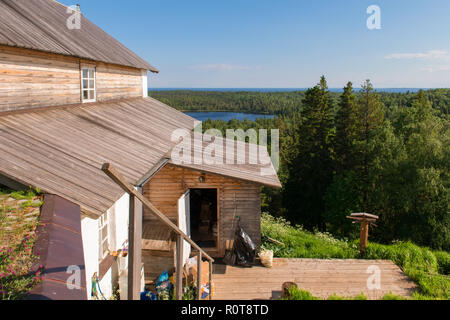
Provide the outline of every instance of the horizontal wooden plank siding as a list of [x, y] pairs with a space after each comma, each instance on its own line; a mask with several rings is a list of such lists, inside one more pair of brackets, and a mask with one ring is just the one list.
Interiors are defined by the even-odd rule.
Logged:
[[81, 103], [81, 93], [80, 66], [91, 66], [96, 68], [96, 79], [97, 101], [102, 102], [112, 100], [142, 97], [142, 77], [141, 69], [120, 66], [97, 62], [88, 61], [70, 57], [30, 50], [0, 46], [0, 112], [51, 106], [56, 106]]
[[81, 98], [80, 87], [80, 76], [79, 63], [76, 58], [64, 57], [15, 48], [4, 47], [0, 46], [0, 112], [5, 111], [11, 111], [38, 107], [71, 104], [79, 103]]
[[97, 101], [105, 101], [113, 99], [120, 99], [138, 97], [142, 96], [142, 77], [140, 69], [115, 66], [102, 63], [96, 65], [96, 75], [97, 97]]
[[[218, 228], [220, 237], [219, 250], [215, 256], [223, 256], [225, 251], [227, 241], [232, 240], [234, 237], [233, 219], [237, 216], [241, 216], [241, 225], [249, 234], [259, 247], [261, 241], [260, 228], [261, 207], [260, 190], [260, 185], [255, 183], [228, 178], [219, 175], [209, 174], [205, 174], [205, 182], [201, 183], [199, 179], [203, 172], [179, 167], [174, 165], [168, 164], [155, 175], [143, 188], [144, 195], [162, 212], [175, 221], [177, 220], [178, 214], [178, 200], [188, 189], [203, 188], [217, 188], [219, 193], [219, 215]], [[150, 212], [144, 211], [144, 228], [154, 224], [153, 217]], [[237, 225], [236, 219], [234, 225]]]

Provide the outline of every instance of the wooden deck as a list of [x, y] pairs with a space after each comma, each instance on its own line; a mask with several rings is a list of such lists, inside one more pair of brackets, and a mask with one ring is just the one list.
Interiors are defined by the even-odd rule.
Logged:
[[[268, 300], [281, 298], [281, 287], [284, 282], [294, 282], [302, 289], [308, 290], [315, 296], [325, 299], [335, 293], [340, 296], [347, 297], [354, 297], [362, 292], [370, 299], [379, 299], [389, 292], [406, 297], [411, 295], [416, 286], [401, 270], [400, 268], [390, 261], [358, 260], [325, 260], [303, 259], [275, 259], [273, 269], [265, 268], [261, 266], [250, 268], [244, 268], [232, 267], [218, 264], [214, 265], [213, 281], [215, 288], [215, 300]], [[371, 266], [378, 266], [381, 271], [381, 290], [368, 290], [367, 281], [371, 275], [367, 270]]]

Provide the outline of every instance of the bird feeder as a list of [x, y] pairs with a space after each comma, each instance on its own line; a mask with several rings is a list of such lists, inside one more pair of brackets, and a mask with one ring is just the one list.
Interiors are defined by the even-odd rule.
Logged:
[[366, 213], [354, 213], [349, 216], [346, 218], [353, 220], [353, 223], [360, 223], [360, 251], [362, 254], [365, 253], [367, 247], [369, 231], [369, 225], [376, 226], [375, 222], [377, 221], [379, 217], [378, 216]]

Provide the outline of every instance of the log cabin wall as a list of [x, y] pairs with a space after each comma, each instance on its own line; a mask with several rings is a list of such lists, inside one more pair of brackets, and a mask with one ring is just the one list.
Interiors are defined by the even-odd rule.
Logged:
[[142, 77], [141, 70], [133, 68], [117, 66], [103, 63], [97, 63], [96, 68], [97, 101], [104, 101], [116, 99], [120, 99], [138, 97], [142, 97]]
[[52, 106], [64, 105], [81, 103], [81, 89], [80, 66], [85, 65], [96, 66], [96, 74], [97, 100], [100, 102], [110, 100], [137, 97], [142, 97], [142, 76], [141, 69], [113, 65], [97, 62], [87, 61], [72, 57], [6, 46], [0, 46], [0, 112]]
[[[206, 174], [204, 183], [200, 183], [201, 172], [186, 169], [169, 164], [161, 170], [144, 186], [143, 190], [145, 197], [151, 201], [157, 208], [175, 222], [178, 220], [178, 199], [189, 189], [204, 188], [202, 189], [218, 188], [219, 202], [218, 226], [219, 236], [219, 251], [210, 253], [214, 256], [221, 257], [224, 255], [226, 247], [228, 241], [233, 239], [234, 235], [232, 231], [233, 220], [235, 216], [241, 216], [241, 226], [247, 231], [254, 242], [259, 248], [261, 241], [261, 232], [260, 228], [261, 208], [260, 185], [254, 183], [233, 179], [211, 174]], [[151, 224], [154, 218], [151, 213], [144, 211], [144, 224]], [[238, 223], [234, 222], [235, 227]]]

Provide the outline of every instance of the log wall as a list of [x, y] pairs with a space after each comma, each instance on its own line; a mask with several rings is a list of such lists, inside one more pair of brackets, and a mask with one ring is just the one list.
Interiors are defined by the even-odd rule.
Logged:
[[33, 108], [81, 103], [81, 86], [80, 67], [84, 64], [96, 66], [97, 102], [118, 99], [138, 97], [142, 96], [142, 77], [140, 69], [119, 66], [82, 60], [72, 57], [4, 46], [0, 46], [0, 111], [13, 111]]
[[[143, 188], [144, 195], [162, 212], [174, 221], [177, 221], [178, 215], [178, 200], [188, 189], [203, 188], [218, 188], [219, 202], [219, 215], [218, 219], [219, 241], [219, 247], [216, 253], [210, 252], [215, 256], [223, 256], [225, 252], [227, 241], [234, 239], [232, 226], [234, 217], [241, 216], [241, 224], [259, 247], [261, 241], [260, 226], [261, 210], [260, 187], [258, 184], [228, 178], [217, 175], [209, 174], [205, 175], [205, 182], [201, 183], [199, 179], [202, 174], [201, 172], [183, 168], [172, 165], [167, 165], [150, 180]], [[152, 223], [153, 216], [148, 212], [144, 210], [144, 225]]]

